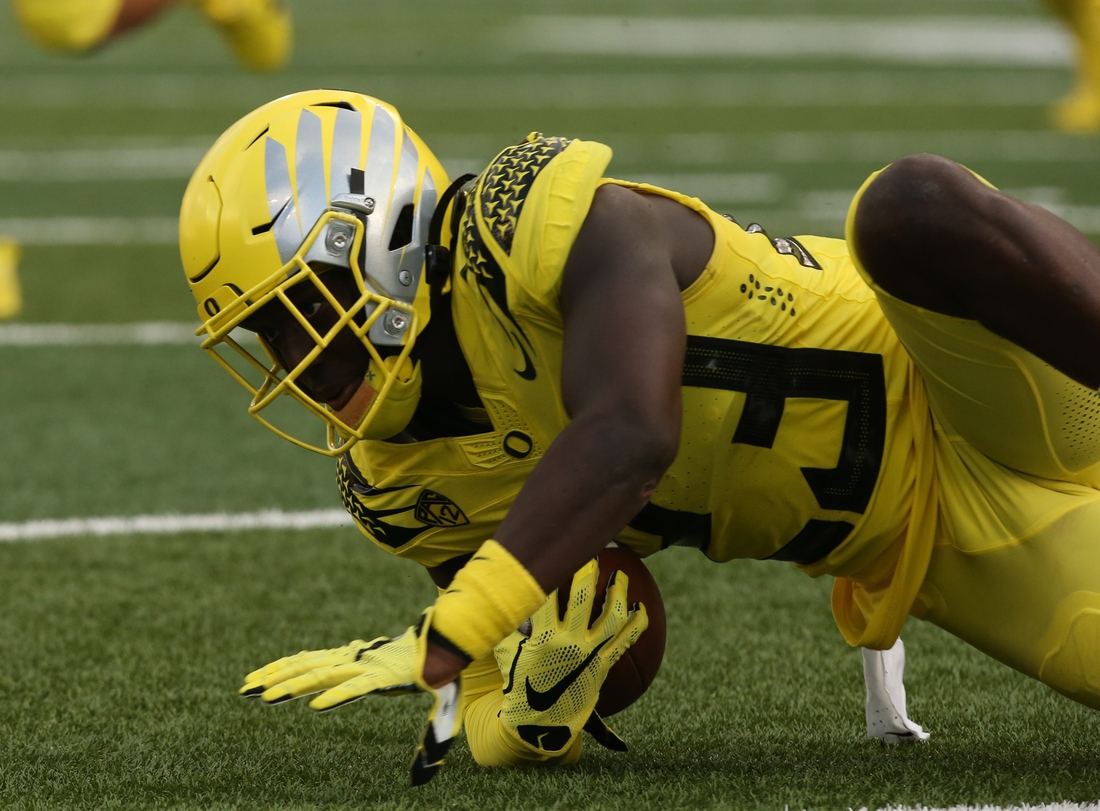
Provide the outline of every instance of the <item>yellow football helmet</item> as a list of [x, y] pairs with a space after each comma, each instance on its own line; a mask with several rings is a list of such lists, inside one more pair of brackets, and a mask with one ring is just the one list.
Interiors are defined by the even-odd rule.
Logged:
[[[345, 91], [317, 90], [293, 94], [266, 104], [231, 126], [213, 145], [192, 176], [183, 199], [180, 218], [180, 246], [183, 265], [202, 320], [203, 347], [253, 395], [248, 412], [271, 430], [300, 446], [330, 456], [340, 455], [361, 439], [392, 437], [407, 425], [419, 400], [420, 370], [409, 354], [429, 318], [429, 290], [425, 275], [425, 244], [440, 192], [449, 186], [445, 169], [390, 105], [367, 96]], [[370, 369], [358, 392], [338, 412], [312, 398], [295, 381], [344, 329], [350, 330], [370, 353]], [[267, 362], [255, 356], [232, 333], [251, 314], [278, 298], [316, 344], [293, 369], [284, 369], [275, 351], [258, 335]], [[263, 413], [282, 394], [295, 399], [327, 425], [327, 442], [313, 444], [274, 425]], [[314, 284], [337, 313], [337, 321], [325, 334], [318, 333], [286, 293], [298, 284]], [[359, 299], [344, 308], [319, 279], [330, 268], [347, 268], [354, 277]]]

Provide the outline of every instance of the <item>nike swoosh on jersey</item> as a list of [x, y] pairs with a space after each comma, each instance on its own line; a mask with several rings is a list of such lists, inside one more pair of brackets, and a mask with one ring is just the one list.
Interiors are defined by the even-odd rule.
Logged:
[[611, 641], [612, 637], [608, 637], [595, 648], [585, 659], [558, 682], [546, 691], [539, 691], [533, 687], [528, 676], [526, 682], [526, 693], [528, 705], [537, 712], [542, 712], [550, 709], [579, 677], [607, 643]]
[[520, 377], [526, 380], [533, 380], [537, 377], [537, 372], [531, 361], [530, 357], [521, 340], [517, 340], [516, 342], [523, 356], [525, 366], [523, 370], [513, 369]]

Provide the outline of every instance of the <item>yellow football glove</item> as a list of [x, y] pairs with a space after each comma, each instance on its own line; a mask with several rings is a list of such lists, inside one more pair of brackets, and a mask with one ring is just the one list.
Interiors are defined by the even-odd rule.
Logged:
[[420, 785], [429, 781], [439, 768], [450, 745], [460, 732], [465, 702], [461, 676], [450, 684], [437, 688], [430, 688], [422, 679], [429, 630], [434, 609], [428, 608], [419, 622], [397, 638], [380, 637], [370, 642], [356, 640], [340, 648], [303, 652], [280, 659], [247, 675], [239, 695], [259, 698], [270, 706], [320, 692], [309, 704], [312, 709], [322, 711], [333, 709], [372, 694], [390, 695], [422, 692], [429, 693], [433, 699], [426, 730], [414, 756], [411, 772], [412, 785]]
[[625, 744], [608, 728], [594, 711], [601, 687], [610, 669], [649, 625], [644, 605], [627, 606], [628, 577], [616, 571], [608, 583], [602, 614], [589, 627], [599, 571], [594, 559], [574, 575], [565, 618], [559, 621], [558, 592], [554, 592], [531, 618], [531, 632], [529, 637], [518, 631], [499, 644], [494, 652], [506, 682], [500, 716], [501, 727], [533, 749], [546, 754], [561, 754], [584, 728], [606, 747], [625, 751]]

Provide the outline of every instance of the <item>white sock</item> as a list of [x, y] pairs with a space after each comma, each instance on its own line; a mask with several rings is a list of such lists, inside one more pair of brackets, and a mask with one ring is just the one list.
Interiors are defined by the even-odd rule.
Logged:
[[866, 685], [866, 725], [868, 738], [879, 738], [889, 743], [920, 741], [927, 740], [929, 735], [922, 727], [909, 719], [906, 713], [906, 697], [903, 679], [905, 660], [904, 645], [900, 637], [893, 647], [885, 652], [862, 648], [864, 676]]

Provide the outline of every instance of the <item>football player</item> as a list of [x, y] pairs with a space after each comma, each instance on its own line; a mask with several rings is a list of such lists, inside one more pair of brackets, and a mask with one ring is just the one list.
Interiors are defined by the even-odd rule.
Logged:
[[[832, 610], [850, 645], [892, 651], [908, 615], [933, 622], [1002, 662], [1089, 706], [1100, 706], [1100, 352], [1100, 252], [1084, 236], [1048, 212], [1005, 195], [960, 165], [928, 154], [905, 157], [867, 179], [850, 206], [845, 239], [773, 237], [757, 224], [740, 224], [677, 192], [604, 176], [612, 151], [602, 144], [534, 134], [501, 152], [478, 177], [449, 181], [441, 166], [390, 105], [347, 91], [311, 91], [276, 100], [235, 123], [211, 148], [186, 189], [179, 228], [183, 263], [203, 321], [204, 346], [251, 392], [251, 414], [291, 441], [335, 458], [344, 502], [364, 533], [383, 549], [427, 566], [442, 594], [403, 635], [289, 656], [249, 674], [241, 691], [273, 704], [316, 693], [309, 706], [324, 711], [373, 693], [428, 692], [435, 699], [413, 769], [415, 783], [430, 778], [463, 723], [479, 763], [575, 760], [586, 725], [605, 744], [617, 741], [591, 711], [605, 670], [645, 626], [644, 607], [628, 606], [616, 581], [593, 628], [586, 628], [593, 557], [611, 537], [647, 556], [671, 545], [696, 547], [715, 562], [748, 557], [792, 562], [812, 576], [833, 575]], [[326, 428], [325, 439], [295, 435], [275, 420], [270, 405], [291, 399], [310, 411]], [[574, 574], [567, 619], [546, 608], [547, 596]], [[255, 331], [257, 344], [238, 340], [238, 328]], [[530, 638], [515, 632], [533, 614]]]
[[[178, 0], [13, 0], [15, 12], [25, 32], [41, 45], [56, 50], [73, 53], [88, 52], [102, 47], [122, 33], [146, 24], [165, 8], [175, 4]], [[278, 0], [191, 0], [222, 33], [234, 54], [243, 65], [255, 71], [270, 71], [280, 69], [288, 61], [292, 47], [292, 31], [289, 13]]]
[[1071, 132], [1092, 132], [1100, 130], [1100, 3], [1095, 0], [1047, 0], [1048, 4], [1068, 26], [1075, 40], [1077, 63], [1075, 86], [1067, 96], [1051, 108], [1051, 120], [1057, 128]]

